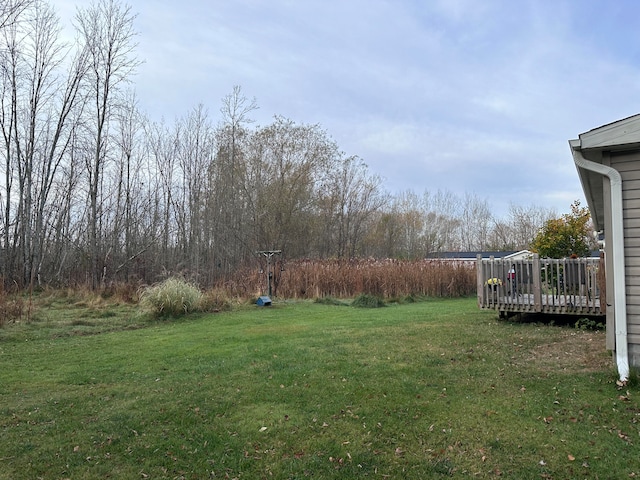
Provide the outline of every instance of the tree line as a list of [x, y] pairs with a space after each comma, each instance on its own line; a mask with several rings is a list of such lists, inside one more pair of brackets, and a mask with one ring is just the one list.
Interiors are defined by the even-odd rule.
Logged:
[[277, 115], [268, 126], [255, 125], [251, 115], [259, 106], [237, 86], [221, 100], [218, 116], [212, 117], [205, 106], [200, 104], [172, 122], [150, 120], [138, 107], [133, 76], [140, 62], [136, 52], [135, 13], [119, 0], [99, 0], [78, 9], [74, 20], [75, 42], [65, 43], [56, 10], [44, 0], [8, 0], [0, 6], [0, 271], [3, 284], [20, 288], [47, 285], [87, 285], [95, 289], [114, 281], [151, 283], [172, 274], [181, 274], [208, 286], [256, 260], [255, 251], [278, 249], [288, 258], [349, 258], [364, 257], [418, 259], [440, 251], [521, 249], [528, 247], [538, 230], [555, 213], [538, 207], [510, 206], [506, 219], [495, 219], [487, 201], [471, 193], [461, 197], [448, 191], [388, 193], [380, 176], [370, 172], [362, 158], [344, 153], [320, 124], [301, 124]]

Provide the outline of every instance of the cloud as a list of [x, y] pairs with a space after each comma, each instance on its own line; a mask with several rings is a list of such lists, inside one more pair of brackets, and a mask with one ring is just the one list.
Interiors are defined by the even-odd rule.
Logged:
[[[582, 132], [640, 111], [640, 44], [636, 27], [627, 20], [640, 14], [640, 5], [628, 0], [605, 5], [596, 1], [548, 0], [510, 2], [505, 0], [395, 0], [311, 0], [299, 2], [289, 0], [216, 2], [205, 1], [131, 0], [133, 10], [138, 12], [140, 56], [145, 60], [135, 81], [142, 107], [155, 117], [175, 118], [202, 102], [214, 113], [234, 85], [241, 85], [247, 97], [256, 97], [261, 109], [254, 113], [259, 124], [269, 123], [274, 114], [282, 115], [300, 123], [320, 123], [347, 154], [361, 156], [373, 172], [381, 175], [392, 192], [410, 189], [469, 191], [507, 205], [510, 201], [539, 202], [562, 211], [583, 194], [566, 141]], [[70, 1], [53, 0], [67, 12]]]

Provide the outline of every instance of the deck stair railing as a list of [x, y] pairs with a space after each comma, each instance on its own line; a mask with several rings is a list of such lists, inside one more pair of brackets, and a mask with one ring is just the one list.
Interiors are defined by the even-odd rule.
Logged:
[[603, 266], [598, 258], [541, 259], [534, 253], [531, 258], [517, 259], [499, 259], [491, 257], [485, 260], [479, 255], [477, 259], [477, 284], [478, 304], [480, 308], [498, 310], [502, 316], [512, 313], [540, 313], [602, 315], [601, 303], [604, 307], [604, 288], [600, 289]]

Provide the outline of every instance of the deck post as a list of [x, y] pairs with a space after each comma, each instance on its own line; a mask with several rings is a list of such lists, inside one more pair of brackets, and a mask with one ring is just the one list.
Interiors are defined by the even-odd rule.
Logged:
[[532, 268], [533, 284], [534, 311], [538, 313], [542, 311], [542, 297], [541, 280], [541, 276], [540, 261], [539, 256], [536, 252], [533, 256], [533, 264]]

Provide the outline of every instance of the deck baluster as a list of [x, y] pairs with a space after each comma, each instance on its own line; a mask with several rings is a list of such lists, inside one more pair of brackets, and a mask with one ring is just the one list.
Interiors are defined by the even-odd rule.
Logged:
[[[514, 260], [494, 258], [484, 259], [478, 254], [477, 261], [477, 272], [478, 304], [480, 308], [498, 310], [502, 316], [518, 313], [532, 312], [545, 313], [603, 315], [600, 306], [600, 282], [598, 276], [600, 265], [600, 258], [541, 259], [534, 253], [531, 258]], [[515, 280], [510, 274], [512, 267], [515, 271]]]

